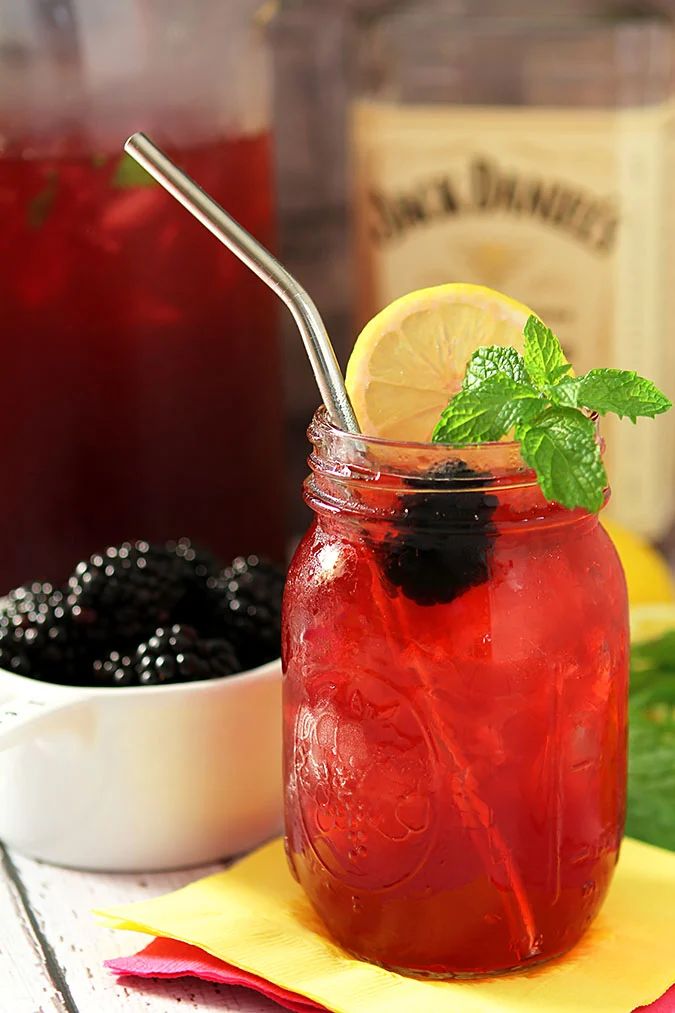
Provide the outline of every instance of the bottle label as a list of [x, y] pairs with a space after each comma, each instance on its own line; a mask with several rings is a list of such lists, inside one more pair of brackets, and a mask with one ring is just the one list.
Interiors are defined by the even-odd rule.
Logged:
[[[670, 349], [675, 260], [670, 249], [673, 212], [670, 174], [675, 106], [669, 104], [633, 109], [605, 110], [580, 108], [419, 106], [363, 101], [352, 108], [352, 149], [356, 220], [358, 308], [361, 323], [404, 292], [452, 280], [486, 284], [528, 304], [558, 334], [577, 372], [608, 365], [637, 370], [654, 379], [674, 397], [675, 354]], [[628, 422], [603, 421], [615, 516], [634, 529], [654, 537], [662, 535], [672, 520], [675, 501], [675, 421], [668, 416], [634, 427]]]

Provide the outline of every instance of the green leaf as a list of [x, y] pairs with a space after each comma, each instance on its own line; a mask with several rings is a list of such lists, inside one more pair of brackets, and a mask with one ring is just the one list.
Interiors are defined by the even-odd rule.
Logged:
[[557, 384], [563, 380], [561, 379], [567, 375], [572, 368], [572, 364], [566, 361], [552, 370], [553, 383]]
[[450, 402], [442, 414], [432, 436], [432, 441], [460, 445], [498, 440], [513, 428], [516, 423], [521, 423], [536, 416], [544, 406], [542, 399], [529, 385], [519, 383], [500, 373], [488, 378], [478, 387], [460, 391]]
[[539, 484], [548, 500], [557, 502], [570, 509], [582, 507], [590, 511], [597, 511], [602, 507], [607, 479], [596, 436], [594, 423], [575, 408], [556, 407], [542, 412], [522, 437], [521, 446], [522, 455], [526, 463], [535, 470]]
[[508, 346], [484, 346], [478, 348], [473, 354], [468, 363], [463, 383], [463, 389], [468, 390], [479, 386], [487, 379], [498, 374], [503, 375], [519, 383], [527, 383], [528, 379], [523, 358], [515, 348]]
[[653, 383], [631, 372], [614, 369], [597, 369], [580, 378], [575, 376], [557, 337], [539, 318], [531, 314], [524, 327], [524, 357], [513, 347], [485, 346], [475, 350], [468, 363], [461, 390], [444, 410], [432, 436], [433, 441], [461, 445], [499, 440], [512, 430], [522, 446], [523, 459], [534, 469], [545, 497], [569, 508], [583, 507], [596, 512], [603, 502], [607, 479], [593, 422], [582, 409], [590, 409], [601, 414], [611, 411], [634, 420], [641, 415], [654, 416], [671, 408], [671, 402]]
[[648, 643], [634, 645], [632, 650], [629, 717], [628, 791], [627, 832], [650, 843], [675, 850], [675, 705], [675, 633], [671, 631]]
[[58, 174], [56, 170], [49, 170], [46, 175], [45, 184], [42, 190], [37, 193], [29, 202], [26, 209], [27, 223], [31, 229], [37, 231], [43, 227], [52, 211], [57, 197], [59, 184]]
[[527, 372], [532, 382], [541, 388], [557, 383], [570, 368], [558, 339], [544, 323], [532, 314], [526, 322], [524, 329], [524, 361]]
[[638, 416], [653, 417], [668, 410], [672, 406], [670, 401], [651, 381], [639, 376], [636, 372], [610, 368], [592, 370], [579, 379], [578, 403], [602, 415], [612, 411], [620, 417], [628, 416], [634, 423]]
[[626, 833], [655, 845], [675, 850], [675, 754], [675, 720], [672, 709], [658, 718], [632, 706], [629, 713], [629, 762]]
[[669, 671], [675, 669], [675, 630], [669, 630], [658, 638], [633, 645], [631, 658], [632, 668], [632, 674], [631, 689], [642, 684], [641, 675], [643, 671], [653, 673], [662, 670]]
[[137, 163], [132, 157], [127, 154], [123, 154], [118, 163], [112, 178], [111, 183], [112, 187], [124, 189], [135, 187], [149, 187], [158, 185], [142, 166]]
[[546, 387], [546, 392], [549, 399], [555, 404], [574, 408], [578, 407], [579, 379], [575, 377], [568, 377], [560, 382]]

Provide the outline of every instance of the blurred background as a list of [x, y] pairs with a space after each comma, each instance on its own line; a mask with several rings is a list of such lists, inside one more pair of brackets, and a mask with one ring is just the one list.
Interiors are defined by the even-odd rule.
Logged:
[[[526, 301], [557, 330], [578, 369], [610, 364], [643, 372], [675, 395], [673, 312], [675, 196], [673, 186], [675, 3], [501, 2], [494, 0], [267, 0], [0, 0], [0, 330], [3, 339], [1, 420], [4, 438], [0, 591], [41, 575], [62, 581], [76, 560], [124, 539], [188, 536], [225, 556], [258, 551], [282, 559], [307, 522], [299, 491], [306, 469], [305, 429], [319, 398], [293, 322], [260, 284], [123, 155], [120, 144], [132, 130], [144, 129], [254, 233], [273, 247], [316, 299], [344, 367], [358, 327], [384, 304], [408, 289], [448, 280], [481, 281]], [[669, 416], [633, 429], [628, 422], [605, 426], [615, 521], [668, 553], [675, 545], [675, 424]]]

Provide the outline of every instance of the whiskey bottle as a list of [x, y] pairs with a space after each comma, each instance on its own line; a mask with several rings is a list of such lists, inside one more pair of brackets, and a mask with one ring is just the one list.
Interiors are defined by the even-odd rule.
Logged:
[[[357, 274], [357, 305], [361, 322], [403, 292], [452, 280], [485, 283], [527, 303], [558, 333], [577, 371], [612, 365], [649, 375], [675, 396], [675, 296], [673, 143], [675, 112], [672, 83], [673, 33], [669, 21], [658, 16], [604, 17], [572, 13], [523, 17], [451, 15], [444, 4], [429, 1], [397, 5], [359, 25], [358, 92], [351, 105], [350, 126]], [[656, 540], [669, 530], [675, 511], [675, 413], [643, 426], [603, 419], [608, 467], [614, 494], [610, 509], [618, 521]]]

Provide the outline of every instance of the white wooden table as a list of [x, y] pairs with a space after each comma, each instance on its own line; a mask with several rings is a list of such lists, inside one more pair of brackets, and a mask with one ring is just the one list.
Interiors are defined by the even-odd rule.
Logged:
[[130, 954], [150, 941], [147, 935], [109, 930], [97, 924], [91, 913], [92, 908], [133, 901], [165, 893], [218, 869], [214, 866], [172, 873], [125, 875], [86, 873], [54, 868], [8, 852], [0, 847], [0, 1013], [108, 1013], [122, 1009], [127, 1013], [174, 1013], [178, 1011], [236, 1011], [240, 1013], [278, 1013], [281, 1007], [251, 991], [204, 982], [191, 978], [164, 981], [134, 979], [138, 986], [117, 985], [115, 977], [102, 965], [105, 959]]

